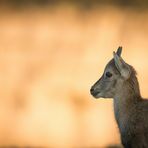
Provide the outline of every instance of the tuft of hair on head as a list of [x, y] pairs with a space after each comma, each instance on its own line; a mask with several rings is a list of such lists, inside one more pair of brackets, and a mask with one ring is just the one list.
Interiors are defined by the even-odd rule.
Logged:
[[134, 75], [137, 75], [137, 72], [133, 66], [129, 65], [129, 66], [131, 70]]

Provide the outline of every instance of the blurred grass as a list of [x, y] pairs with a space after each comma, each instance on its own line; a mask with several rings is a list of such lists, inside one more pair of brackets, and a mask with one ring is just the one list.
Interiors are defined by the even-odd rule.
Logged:
[[0, 6], [2, 7], [6, 6], [5, 7], [19, 8], [31, 6], [31, 7], [38, 6], [38, 7], [53, 6], [51, 7], [63, 4], [67, 4], [72, 6], [76, 5], [75, 6], [88, 10], [93, 8], [97, 6], [97, 7], [101, 5], [110, 5], [124, 7], [143, 9], [147, 9], [148, 5], [148, 1], [146, 0], [0, 0]]

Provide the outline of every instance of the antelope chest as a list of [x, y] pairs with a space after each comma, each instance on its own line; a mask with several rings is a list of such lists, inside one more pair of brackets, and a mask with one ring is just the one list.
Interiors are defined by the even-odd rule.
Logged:
[[131, 123], [132, 119], [132, 115], [131, 117], [129, 111], [128, 112], [126, 108], [124, 111], [122, 107], [122, 110], [121, 107], [115, 105], [114, 108], [115, 117], [118, 125], [121, 136], [121, 138], [128, 137], [129, 140], [132, 132], [132, 127], [131, 129], [132, 125], [132, 121]]
[[121, 119], [118, 119], [118, 125], [121, 137], [121, 140], [123, 144], [130, 143], [130, 142], [132, 138], [133, 132], [134, 128], [133, 130], [132, 125], [130, 122], [131, 122], [129, 117], [127, 115], [123, 115]]

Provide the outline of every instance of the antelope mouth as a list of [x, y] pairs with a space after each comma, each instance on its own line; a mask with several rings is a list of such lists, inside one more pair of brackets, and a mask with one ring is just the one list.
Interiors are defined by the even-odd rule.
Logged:
[[98, 91], [96, 92], [95, 92], [92, 94], [94, 97], [98, 95], [99, 94], [101, 93]]
[[90, 91], [91, 95], [95, 98], [98, 98], [100, 93], [100, 92], [101, 91], [97, 90], [90, 89]]

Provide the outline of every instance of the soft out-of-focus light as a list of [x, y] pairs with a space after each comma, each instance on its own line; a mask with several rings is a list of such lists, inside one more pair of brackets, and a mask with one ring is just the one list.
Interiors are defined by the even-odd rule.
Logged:
[[74, 147], [97, 147], [120, 142], [117, 126], [114, 121], [112, 104], [112, 100], [96, 100], [90, 95], [89, 90], [92, 84], [102, 75], [105, 64], [113, 57], [112, 53], [119, 45], [123, 47], [123, 55], [127, 62], [131, 63], [138, 71], [141, 88], [144, 95], [147, 95], [147, 74], [148, 70], [147, 65], [147, 49], [148, 45], [147, 40], [148, 23], [143, 16], [147, 16], [147, 13], [143, 12], [140, 14], [135, 11], [124, 10], [114, 7], [99, 7], [99, 9], [93, 9], [89, 11], [81, 11], [76, 8], [65, 5], [53, 8], [52, 10], [47, 8], [29, 9], [22, 11], [4, 11], [0, 20], [0, 111], [0, 146], [6, 145], [27, 146], [43, 146], [59, 148]]

